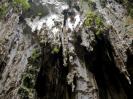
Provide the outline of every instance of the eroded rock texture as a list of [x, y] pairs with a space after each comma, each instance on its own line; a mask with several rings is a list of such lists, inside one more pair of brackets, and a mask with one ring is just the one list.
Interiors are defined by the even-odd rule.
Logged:
[[130, 0], [60, 0], [29, 0], [30, 8], [26, 11], [21, 8], [21, 5], [18, 6], [19, 10], [16, 10], [12, 2], [7, 0], [2, 0], [0, 5], [8, 5], [7, 9], [7, 13], [5, 17], [2, 16], [2, 19], [0, 23], [0, 99], [133, 99], [133, 84], [132, 86], [133, 78], [133, 61], [133, 33], [132, 5]]

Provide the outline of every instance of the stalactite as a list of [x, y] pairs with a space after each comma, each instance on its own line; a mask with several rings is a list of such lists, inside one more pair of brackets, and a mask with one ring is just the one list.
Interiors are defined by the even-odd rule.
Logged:
[[[0, 0], [0, 14], [1, 12], [0, 19], [0, 99], [133, 99], [133, 84], [132, 86], [133, 79], [133, 69], [132, 67], [133, 51], [132, 22], [133, 24], [132, 15], [132, 5], [131, 0], [62, 0], [11, 0], [10, 2], [7, 0], [2, 0], [2, 3]], [[2, 21], [3, 18], [6, 21]]]

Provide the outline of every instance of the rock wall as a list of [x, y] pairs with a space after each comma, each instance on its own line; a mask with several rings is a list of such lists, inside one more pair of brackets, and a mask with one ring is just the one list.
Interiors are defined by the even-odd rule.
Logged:
[[12, 10], [8, 10], [9, 15], [5, 20], [0, 22], [0, 99], [69, 99], [133, 99], [133, 92], [132, 79], [133, 75], [132, 68], [133, 47], [132, 37], [133, 29], [132, 25], [133, 23], [131, 7], [130, 5], [130, 10], [127, 6], [131, 2], [127, 0], [121, 2], [118, 0], [41, 0], [38, 1], [34, 0], [29, 1], [31, 8], [26, 11], [21, 10], [17, 13], [11, 5]]

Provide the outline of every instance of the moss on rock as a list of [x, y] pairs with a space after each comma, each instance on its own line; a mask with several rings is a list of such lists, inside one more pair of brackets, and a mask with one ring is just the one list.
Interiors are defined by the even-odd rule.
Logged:
[[35, 89], [35, 84], [37, 75], [40, 68], [40, 64], [41, 58], [40, 50], [35, 50], [37, 49], [33, 50], [31, 57], [29, 57], [27, 68], [25, 72], [23, 73], [22, 77], [22, 81], [19, 89], [18, 90], [18, 94], [20, 95], [20, 99], [34, 99]]
[[28, 0], [13, 0], [13, 4], [15, 5], [19, 5], [25, 10], [29, 9], [30, 8], [30, 4], [29, 4]]
[[1, 18], [5, 17], [8, 10], [8, 8], [9, 4], [7, 3], [2, 3], [4, 4], [0, 4], [0, 18]]
[[56, 45], [52, 50], [52, 54], [55, 54], [59, 53], [60, 47], [59, 49]]
[[18, 94], [19, 94], [21, 99], [29, 99], [29, 91], [24, 87], [20, 87], [18, 90]]
[[101, 37], [99, 36], [107, 31], [105, 30], [108, 30], [108, 26], [106, 26], [104, 25], [104, 21], [102, 17], [100, 15], [93, 11], [88, 11], [87, 15], [86, 13], [86, 18], [84, 22], [84, 27], [86, 27], [92, 31], [94, 32], [97, 37]]
[[23, 79], [23, 86], [27, 87], [28, 88], [33, 88], [34, 87], [34, 83], [32, 79], [33, 79], [32, 75], [26, 75]]
[[86, 20], [84, 22], [84, 26], [91, 27], [95, 27], [93, 26], [99, 27], [97, 28], [103, 27], [103, 22], [102, 18], [95, 14], [97, 13], [90, 11], [88, 11], [88, 13], [86, 15]]

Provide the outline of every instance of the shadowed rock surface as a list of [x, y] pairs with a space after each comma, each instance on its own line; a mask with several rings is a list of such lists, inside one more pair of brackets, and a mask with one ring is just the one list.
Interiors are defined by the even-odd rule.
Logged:
[[[0, 3], [0, 68], [0, 99], [133, 99], [133, 30], [133, 8], [131, 0], [35, 0], [23, 1], [17, 4], [17, 1], [1, 0]], [[23, 6], [25, 6], [28, 8], [24, 10]]]

